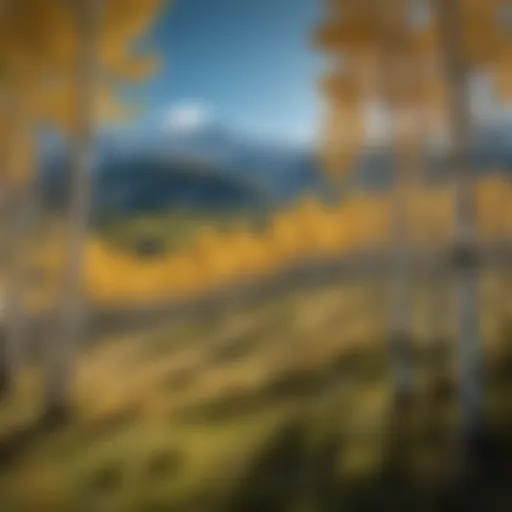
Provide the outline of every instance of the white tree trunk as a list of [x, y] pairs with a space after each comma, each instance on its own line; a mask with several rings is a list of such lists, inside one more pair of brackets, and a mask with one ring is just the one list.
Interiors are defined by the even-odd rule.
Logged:
[[404, 63], [392, 41], [395, 31], [401, 30], [399, 17], [395, 19], [385, 15], [386, 9], [404, 9], [401, 1], [390, 2], [386, 0], [382, 0], [379, 6], [383, 21], [380, 32], [379, 92], [388, 109], [389, 148], [393, 156], [391, 184], [391, 230], [394, 255], [390, 287], [390, 347], [393, 377], [394, 397], [398, 405], [407, 402], [412, 396], [414, 388], [414, 373], [412, 326], [412, 276], [408, 254], [411, 247], [407, 219], [407, 196], [411, 189], [414, 171], [413, 166], [418, 161], [411, 145], [414, 141], [403, 127], [402, 122], [403, 106], [397, 98], [395, 91], [402, 86], [396, 79], [396, 72]]
[[83, 271], [85, 246], [88, 233], [90, 202], [90, 182], [93, 160], [94, 110], [94, 90], [96, 74], [96, 35], [98, 20], [98, 10], [102, 0], [72, 0], [75, 11], [79, 45], [77, 61], [76, 99], [76, 119], [72, 137], [71, 182], [66, 254], [63, 272], [63, 286], [58, 314], [58, 328], [54, 339], [50, 341], [48, 357], [48, 370], [46, 388], [46, 413], [49, 419], [58, 421], [68, 414], [72, 392], [72, 379], [76, 354], [84, 326], [83, 319], [84, 307]]
[[[3, 181], [2, 185], [1, 204], [2, 235], [0, 238], [0, 244], [2, 251], [2, 278], [3, 278], [0, 297], [0, 397], [4, 398], [9, 395], [12, 388], [12, 375], [10, 351], [7, 334], [7, 327], [6, 300], [8, 284], [8, 269], [10, 266], [10, 257], [8, 241], [10, 232], [10, 205], [8, 199], [10, 196], [8, 188], [9, 182]], [[7, 155], [3, 163], [6, 167], [10, 165], [9, 158]]]
[[30, 126], [22, 108], [15, 108], [11, 126], [14, 136], [7, 151], [8, 155], [6, 164], [9, 172], [4, 183], [4, 192], [1, 205], [5, 208], [3, 221], [5, 228], [2, 246], [5, 259], [4, 264], [5, 280], [2, 292], [2, 319], [0, 373], [0, 395], [5, 397], [12, 391], [15, 385], [15, 379], [22, 362], [23, 345], [27, 320], [23, 295], [24, 289], [24, 284], [26, 249], [25, 245], [28, 235], [28, 226], [30, 222], [32, 204], [26, 183], [13, 183], [10, 179], [15, 179], [18, 173], [25, 173], [26, 169], [20, 167], [20, 165], [27, 165], [27, 161], [23, 162], [22, 152], [30, 152], [30, 148], [26, 147], [24, 142], [28, 140]]
[[414, 384], [414, 371], [412, 329], [412, 305], [413, 301], [412, 286], [412, 277], [409, 258], [407, 252], [411, 247], [405, 220], [408, 214], [407, 209], [406, 196], [410, 189], [409, 182], [413, 170], [407, 166], [407, 159], [403, 159], [400, 150], [399, 143], [395, 145], [396, 160], [394, 168], [392, 199], [392, 221], [393, 239], [395, 254], [391, 288], [390, 314], [391, 326], [391, 352], [393, 364], [395, 381], [395, 396], [399, 404], [403, 400], [409, 400], [413, 394]]
[[4, 300], [4, 333], [4, 355], [2, 371], [2, 381], [4, 393], [9, 393], [15, 385], [15, 379], [22, 363], [22, 356], [27, 318], [23, 296], [24, 286], [24, 273], [25, 269], [24, 260], [24, 244], [27, 234], [29, 207], [23, 190], [14, 199], [8, 222], [8, 230], [6, 242], [6, 249], [9, 253]]
[[475, 208], [474, 187], [470, 166], [470, 122], [468, 92], [468, 77], [469, 71], [462, 55], [461, 10], [460, 0], [437, 0], [437, 4], [447, 84], [449, 89], [449, 103], [450, 125], [453, 148], [453, 172], [455, 170], [456, 188], [455, 235], [457, 282], [458, 329], [459, 343], [459, 384], [461, 423], [461, 441], [466, 453], [481, 430], [483, 418], [483, 353], [480, 337], [479, 306], [479, 279], [476, 262], [477, 244], [475, 228]]

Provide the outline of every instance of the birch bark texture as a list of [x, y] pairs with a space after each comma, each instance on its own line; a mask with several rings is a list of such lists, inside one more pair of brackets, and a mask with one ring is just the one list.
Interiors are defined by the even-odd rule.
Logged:
[[480, 331], [479, 304], [479, 277], [476, 258], [477, 252], [475, 190], [471, 171], [470, 152], [471, 130], [468, 92], [469, 66], [464, 55], [462, 15], [462, 4], [460, 0], [436, 0], [436, 6], [444, 66], [444, 73], [448, 90], [448, 99], [449, 129], [451, 141], [451, 165], [455, 180], [455, 204], [454, 263], [456, 267], [456, 288], [458, 335], [459, 393], [461, 439], [463, 451], [467, 451], [481, 432], [483, 420], [483, 350]]
[[76, 104], [71, 146], [70, 192], [68, 220], [66, 238], [66, 253], [63, 272], [62, 287], [57, 322], [57, 331], [53, 339], [49, 340], [49, 346], [45, 395], [45, 413], [50, 420], [57, 420], [68, 415], [72, 398], [72, 379], [78, 347], [84, 328], [84, 257], [89, 225], [91, 188], [90, 183], [93, 166], [95, 119], [95, 89], [97, 81], [98, 56], [97, 51], [98, 36], [102, 7], [106, 0], [70, 0], [74, 15], [78, 40], [75, 77]]

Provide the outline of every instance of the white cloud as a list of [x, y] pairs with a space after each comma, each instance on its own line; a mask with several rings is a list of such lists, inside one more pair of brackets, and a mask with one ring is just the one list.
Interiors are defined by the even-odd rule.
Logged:
[[209, 122], [211, 118], [211, 109], [203, 104], [196, 102], [188, 102], [174, 105], [170, 107], [165, 116], [164, 122], [166, 127], [173, 132], [193, 132], [200, 128]]

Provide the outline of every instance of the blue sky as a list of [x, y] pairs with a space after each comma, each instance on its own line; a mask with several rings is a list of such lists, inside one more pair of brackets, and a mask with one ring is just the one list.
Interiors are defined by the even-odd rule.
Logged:
[[[147, 114], [142, 126], [169, 123], [179, 127], [192, 127], [210, 120], [247, 135], [281, 143], [315, 144], [321, 120], [322, 100], [316, 90], [317, 80], [327, 66], [323, 56], [311, 48], [310, 32], [320, 24], [324, 14], [322, 0], [173, 0], [158, 20], [148, 40], [165, 62], [162, 72], [148, 83], [135, 91], [146, 107]], [[370, 139], [381, 140], [385, 126], [379, 109], [370, 105], [367, 120]], [[474, 98], [478, 112], [491, 112], [485, 88], [477, 85]]]
[[324, 65], [323, 58], [312, 50], [308, 39], [311, 31], [321, 19], [322, 2], [318, 0], [174, 0], [173, 4], [158, 21], [151, 37], [152, 43], [162, 56], [165, 63], [163, 71], [140, 91], [142, 100], [147, 106], [147, 120], [152, 123], [184, 119], [188, 112], [197, 121], [211, 118], [233, 129], [266, 139], [298, 142], [314, 140], [319, 120], [320, 102], [315, 90], [315, 83]]

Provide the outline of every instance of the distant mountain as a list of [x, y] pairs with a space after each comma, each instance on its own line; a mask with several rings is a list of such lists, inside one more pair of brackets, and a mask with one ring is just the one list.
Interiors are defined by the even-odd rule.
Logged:
[[[475, 129], [470, 145], [470, 164], [472, 172], [475, 176], [487, 175], [496, 171], [512, 176], [512, 121], [508, 119], [479, 124]], [[389, 186], [392, 179], [393, 164], [394, 156], [384, 149], [374, 149], [366, 152], [361, 158], [358, 164], [356, 182], [359, 187], [367, 189], [381, 189]], [[425, 152], [423, 163], [424, 167], [425, 178], [430, 181], [437, 181], [451, 179], [456, 170], [449, 164], [450, 157], [448, 150], [442, 150]]]
[[[209, 123], [193, 131], [171, 132], [161, 127], [117, 131], [102, 135], [98, 140], [96, 168], [94, 179], [94, 210], [103, 214], [126, 213], [177, 208], [200, 210], [266, 208], [292, 201], [303, 194], [315, 193], [325, 197], [336, 195], [319, 168], [313, 149], [302, 147], [293, 147], [256, 141], [233, 132], [218, 124]], [[509, 173], [512, 168], [512, 121], [510, 119], [478, 126], [472, 145], [471, 159], [475, 173], [488, 172], [490, 168], [499, 168]], [[367, 189], [382, 189], [389, 185], [392, 175], [393, 162], [391, 154], [383, 149], [370, 149], [362, 155], [356, 169], [356, 186]], [[45, 155], [42, 177], [44, 197], [48, 205], [62, 205], [66, 196], [66, 159], [62, 149], [54, 144]], [[428, 177], [432, 179], [447, 179], [446, 154], [441, 153], [425, 156]]]
[[105, 147], [105, 155], [114, 146], [118, 154], [128, 159], [136, 155], [140, 155], [200, 160], [207, 162], [213, 167], [231, 175], [245, 175], [262, 184], [275, 195], [276, 200], [283, 201], [310, 188], [320, 190], [325, 184], [323, 175], [317, 165], [313, 148], [305, 147], [295, 147], [275, 142], [261, 141], [229, 129], [219, 123], [209, 122], [191, 131], [171, 131], [163, 127], [156, 126], [146, 129], [128, 130], [112, 135]]
[[[172, 133], [158, 128], [136, 131], [124, 131], [105, 134], [97, 140], [97, 156], [94, 177], [94, 208], [96, 212], [126, 213], [177, 208], [188, 208], [197, 210], [267, 208], [292, 200], [302, 193], [313, 191], [324, 193], [326, 186], [311, 151], [268, 145], [240, 138], [217, 125], [210, 124], [190, 133]], [[66, 199], [67, 184], [65, 171], [68, 167], [66, 153], [54, 144], [45, 156], [42, 178], [44, 200], [48, 206], [62, 206]]]
[[[266, 208], [269, 202], [269, 195], [263, 186], [242, 176], [236, 177], [219, 169], [211, 167], [204, 162], [174, 158], [151, 157], [140, 155], [129, 160], [110, 158], [99, 167], [93, 178], [93, 210], [98, 215], [109, 215], [128, 214], [171, 209], [191, 209], [211, 214], [216, 210]], [[43, 200], [48, 207], [64, 207], [68, 197], [67, 165], [64, 158], [57, 163], [54, 159], [52, 168], [43, 174], [42, 184]]]

